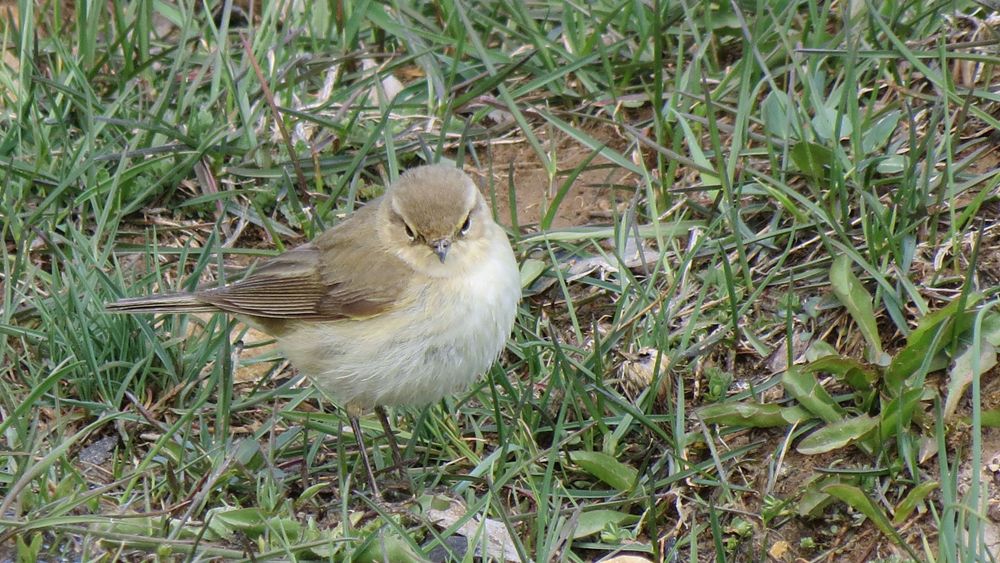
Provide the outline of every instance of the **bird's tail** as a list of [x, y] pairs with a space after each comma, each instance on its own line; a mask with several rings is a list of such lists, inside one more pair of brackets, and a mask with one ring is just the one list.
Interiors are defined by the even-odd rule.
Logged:
[[199, 300], [194, 293], [178, 293], [174, 294], [159, 294], [142, 297], [123, 299], [105, 305], [106, 311], [120, 313], [180, 313], [217, 312], [218, 308]]

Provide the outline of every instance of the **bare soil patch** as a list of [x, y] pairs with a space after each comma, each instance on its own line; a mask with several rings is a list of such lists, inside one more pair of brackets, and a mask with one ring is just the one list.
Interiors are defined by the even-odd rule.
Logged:
[[[494, 144], [491, 149], [490, 168], [493, 174], [492, 182], [497, 188], [497, 216], [500, 222], [509, 226], [513, 224], [513, 217], [521, 228], [535, 228], [553, 205], [560, 190], [575, 168], [588, 159], [593, 151], [570, 137], [558, 133], [546, 142], [548, 153], [558, 157], [556, 174], [551, 177], [531, 145], [525, 141], [506, 144]], [[621, 212], [623, 204], [633, 196], [638, 180], [635, 175], [599, 156], [591, 161], [568, 188], [562, 201], [558, 203], [551, 227], [556, 228], [610, 223], [616, 212]], [[612, 126], [594, 125], [583, 129], [588, 135], [609, 146], [620, 150], [627, 143]], [[509, 188], [511, 182], [515, 188], [513, 216]]]

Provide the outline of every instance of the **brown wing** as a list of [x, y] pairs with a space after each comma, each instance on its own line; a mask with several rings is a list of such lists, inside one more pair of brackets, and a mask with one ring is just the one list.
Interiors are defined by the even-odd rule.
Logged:
[[404, 263], [381, 246], [374, 221], [377, 202], [373, 201], [333, 228], [320, 235], [311, 243], [298, 247], [265, 262], [243, 280], [226, 286], [198, 292], [197, 298], [223, 310], [255, 317], [279, 319], [328, 320], [370, 317], [391, 309], [396, 303], [412, 274]]

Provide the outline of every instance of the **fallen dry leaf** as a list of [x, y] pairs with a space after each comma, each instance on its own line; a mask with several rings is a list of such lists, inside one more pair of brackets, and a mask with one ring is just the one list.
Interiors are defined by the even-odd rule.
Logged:
[[[487, 549], [489, 558], [515, 562], [521, 561], [511, 537], [505, 525], [500, 521], [489, 519], [482, 520], [477, 517], [472, 517], [459, 527], [456, 533], [471, 539], [476, 545], [477, 555], [482, 556], [479, 552], [481, 544], [480, 537], [485, 532]], [[442, 510], [431, 508], [426, 511], [428, 519], [443, 529], [447, 529], [468, 515], [467, 507], [461, 502], [453, 499], [447, 499], [450, 503], [447, 509]]]

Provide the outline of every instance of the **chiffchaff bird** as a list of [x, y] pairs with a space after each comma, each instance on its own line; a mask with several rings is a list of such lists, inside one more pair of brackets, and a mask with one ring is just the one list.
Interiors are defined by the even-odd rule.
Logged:
[[281, 352], [325, 395], [346, 407], [375, 496], [379, 494], [361, 436], [358, 416], [371, 407], [377, 409], [398, 466], [402, 462], [382, 406], [428, 404], [467, 386], [489, 367], [500, 354], [511, 331], [521, 293], [519, 270], [506, 234], [493, 220], [488, 205], [470, 178], [458, 168], [431, 164], [406, 171], [379, 199], [373, 200], [312, 241], [266, 261], [241, 280], [228, 285], [186, 293], [164, 294], [122, 300], [106, 305], [109, 311], [128, 313], [229, 312], [276, 338]]

